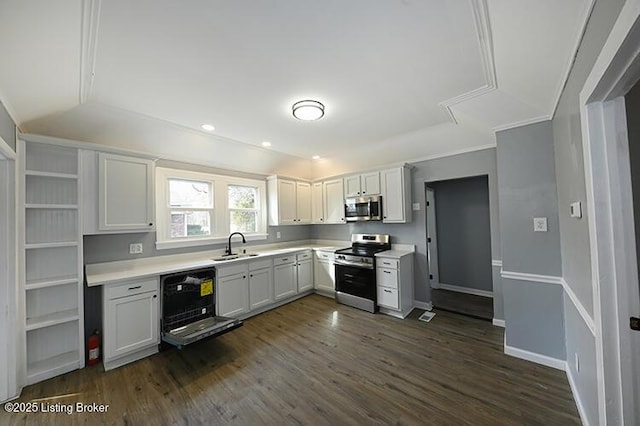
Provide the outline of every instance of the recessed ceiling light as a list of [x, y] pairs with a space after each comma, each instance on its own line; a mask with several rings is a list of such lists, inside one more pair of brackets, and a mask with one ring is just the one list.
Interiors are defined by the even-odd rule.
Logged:
[[213, 125], [209, 124], [204, 124], [201, 126], [203, 130], [210, 131], [214, 131], [215, 129], [215, 127]]
[[318, 101], [312, 100], [303, 100], [293, 104], [292, 108], [292, 112], [295, 118], [305, 121], [310, 121], [317, 120], [323, 117], [324, 113], [324, 105]]
[[314, 160], [319, 160], [321, 157], [319, 155], [315, 155], [311, 158]]
[[263, 147], [271, 147], [271, 143], [268, 141], [264, 141], [261, 143]]

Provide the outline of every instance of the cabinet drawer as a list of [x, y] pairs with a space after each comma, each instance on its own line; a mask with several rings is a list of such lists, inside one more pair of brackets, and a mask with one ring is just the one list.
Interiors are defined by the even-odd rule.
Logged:
[[298, 261], [302, 260], [309, 259], [312, 257], [312, 253], [309, 251], [304, 251], [306, 252], [299, 253], [295, 256]]
[[295, 263], [296, 259], [296, 257], [295, 252], [291, 254], [286, 256], [282, 256], [274, 258], [273, 261], [274, 266], [292, 263]]
[[239, 264], [233, 265], [216, 268], [216, 274], [218, 278], [242, 273], [246, 274], [248, 270], [248, 265], [244, 262], [240, 262]]
[[158, 277], [149, 279], [126, 282], [118, 285], [107, 285], [105, 288], [105, 296], [106, 300], [110, 300], [122, 297], [145, 293], [152, 291], [158, 291], [159, 287]]
[[397, 270], [393, 269], [383, 268], [377, 268], [376, 273], [376, 280], [378, 285], [381, 286], [388, 287], [396, 289], [398, 288], [397, 277]]
[[334, 261], [335, 259], [335, 253], [331, 252], [319, 251], [317, 252], [316, 253], [316, 258], [320, 260], [327, 261]]
[[377, 258], [376, 261], [376, 265], [379, 267], [389, 268], [393, 269], [397, 269], [398, 267], [398, 260], [396, 259], [384, 258]]
[[259, 270], [257, 269], [270, 268], [272, 265], [272, 260], [270, 259], [261, 259], [263, 260], [251, 261], [249, 264], [249, 270], [252, 271]]
[[398, 291], [399, 290], [385, 287], [377, 286], [378, 305], [394, 309], [398, 309], [399, 307]]

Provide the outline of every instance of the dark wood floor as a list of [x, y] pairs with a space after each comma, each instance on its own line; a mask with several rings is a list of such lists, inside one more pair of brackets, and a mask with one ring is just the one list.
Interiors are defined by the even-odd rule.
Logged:
[[221, 337], [190, 346], [184, 351], [170, 350], [106, 373], [95, 366], [25, 388], [20, 402], [69, 395], [48, 401], [69, 404], [78, 402], [110, 404], [107, 414], [0, 414], [0, 423], [21, 424], [231, 424], [244, 425], [267, 424], [327, 424], [534, 425], [564, 425], [579, 424], [577, 412], [564, 372], [503, 355], [503, 330], [486, 322], [441, 311], [429, 324], [417, 320], [417, 309], [405, 321], [382, 315], [374, 315], [335, 303], [332, 299], [314, 295], [247, 320], [245, 326]]
[[431, 296], [434, 307], [452, 312], [471, 316], [477, 318], [491, 321], [493, 318], [493, 298], [440, 289], [431, 289]]

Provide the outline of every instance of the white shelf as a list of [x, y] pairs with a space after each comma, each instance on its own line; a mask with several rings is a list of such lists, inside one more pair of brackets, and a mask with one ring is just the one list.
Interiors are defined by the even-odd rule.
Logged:
[[81, 189], [80, 174], [81, 166], [77, 149], [52, 144], [34, 143], [18, 140], [17, 146], [22, 193], [20, 203], [22, 214], [22, 223], [19, 231], [20, 245], [23, 255], [20, 260], [21, 282], [24, 289], [25, 306], [23, 319], [25, 327], [24, 335], [26, 343], [27, 384], [33, 384], [84, 366], [84, 319], [82, 265]]
[[82, 364], [79, 358], [80, 355], [78, 350], [74, 350], [36, 362], [28, 364], [27, 369], [27, 385], [33, 384], [46, 379], [52, 377], [80, 368]]
[[70, 241], [68, 242], [55, 242], [39, 243], [35, 243], [25, 244], [25, 249], [35, 249], [50, 248], [71, 247], [78, 246], [78, 241]]
[[25, 287], [26, 291], [39, 289], [44, 288], [53, 287], [68, 284], [77, 283], [80, 279], [76, 276], [71, 276], [69, 277], [65, 277], [54, 279], [37, 280], [31, 281], [26, 282]]
[[30, 331], [65, 323], [79, 320], [78, 309], [70, 309], [72, 310], [61, 311], [38, 317], [31, 318], [27, 318], [26, 323], [26, 330]]
[[25, 208], [30, 209], [78, 209], [78, 205], [76, 204], [27, 204], [26, 203]]
[[66, 179], [78, 179], [78, 175], [76, 174], [61, 173], [53, 172], [49, 172], [33, 170], [26, 170], [24, 175], [31, 176], [35, 176], [48, 177]]

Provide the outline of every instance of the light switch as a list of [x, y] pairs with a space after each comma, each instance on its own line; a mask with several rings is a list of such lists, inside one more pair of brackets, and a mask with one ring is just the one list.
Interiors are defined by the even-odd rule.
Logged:
[[582, 213], [581, 202], [578, 201], [570, 204], [570, 217], [579, 219], [582, 218]]
[[534, 227], [534, 231], [537, 232], [547, 232], [547, 218], [545, 217], [541, 217], [539, 218], [535, 218], [533, 219]]
[[281, 232], [277, 231], [276, 234], [276, 238], [279, 239], [281, 238]]
[[419, 211], [421, 208], [420, 203], [413, 203], [413, 211]]

